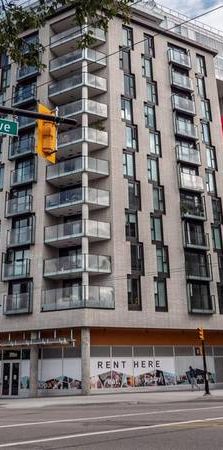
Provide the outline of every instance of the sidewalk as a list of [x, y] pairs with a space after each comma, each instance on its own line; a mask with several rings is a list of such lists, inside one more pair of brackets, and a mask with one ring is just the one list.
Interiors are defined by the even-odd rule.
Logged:
[[155, 392], [142, 392], [134, 393], [127, 392], [123, 393], [101, 394], [92, 394], [86, 397], [80, 395], [78, 396], [66, 396], [20, 399], [0, 399], [0, 408], [14, 409], [40, 408], [61, 405], [75, 405], [80, 406], [98, 404], [126, 403], [131, 404], [142, 403], [153, 404], [162, 403], [200, 401], [223, 401], [223, 389], [218, 390], [212, 390], [210, 396], [205, 396], [203, 391], [183, 391]]

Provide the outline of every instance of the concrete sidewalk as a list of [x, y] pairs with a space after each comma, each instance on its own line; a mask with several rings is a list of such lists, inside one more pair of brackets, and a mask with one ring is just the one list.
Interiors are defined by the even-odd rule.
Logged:
[[15, 409], [41, 408], [48, 407], [53, 407], [57, 405], [74, 405], [79, 406], [99, 404], [103, 404], [126, 403], [130, 404], [143, 403], [151, 404], [177, 402], [204, 401], [223, 402], [223, 389], [212, 390], [210, 396], [204, 396], [204, 391], [188, 391], [142, 392], [132, 392], [105, 394], [92, 394], [86, 397], [80, 395], [78, 396], [64, 396], [20, 399], [0, 399], [0, 408]]

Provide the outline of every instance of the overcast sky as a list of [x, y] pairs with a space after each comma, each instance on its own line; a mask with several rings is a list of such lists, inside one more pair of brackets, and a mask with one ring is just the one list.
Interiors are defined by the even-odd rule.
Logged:
[[[163, 5], [183, 13], [189, 16], [189, 17], [193, 17], [215, 7], [219, 5], [223, 5], [223, 0], [170, 0], [157, 0], [157, 3]], [[223, 6], [221, 9], [215, 12], [208, 14], [202, 18], [198, 19], [208, 24], [213, 27], [214, 27], [223, 31]]]

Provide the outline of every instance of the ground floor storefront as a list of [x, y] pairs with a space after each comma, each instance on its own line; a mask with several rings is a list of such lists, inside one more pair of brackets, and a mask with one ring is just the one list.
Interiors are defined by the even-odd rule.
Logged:
[[[80, 330], [72, 330], [73, 342], [69, 342], [62, 339], [48, 340], [41, 339], [23, 340], [12, 340], [10, 349], [5, 342], [1, 350], [0, 379], [0, 396], [25, 396], [46, 395], [75, 394], [106, 391], [114, 389], [125, 390], [167, 388], [165, 387], [183, 389], [190, 384], [189, 366], [193, 367], [196, 372], [198, 385], [202, 385], [204, 381], [203, 363], [200, 345], [196, 331], [151, 330], [90, 329], [86, 328]], [[206, 350], [209, 381], [216, 387], [223, 382], [223, 332], [208, 332], [206, 336]]]

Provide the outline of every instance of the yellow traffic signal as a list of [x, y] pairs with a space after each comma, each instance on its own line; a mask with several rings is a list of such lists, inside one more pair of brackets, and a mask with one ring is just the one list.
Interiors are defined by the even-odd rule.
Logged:
[[[57, 138], [57, 126], [55, 122], [46, 121], [42, 119], [38, 119], [37, 122], [36, 151], [38, 155], [46, 159], [52, 163], [56, 162]], [[51, 115], [55, 115], [55, 112], [50, 110], [45, 106], [39, 103], [38, 108], [38, 112], [44, 114]]]
[[199, 328], [197, 329], [199, 338], [202, 342], [204, 339], [204, 332], [203, 328]]

